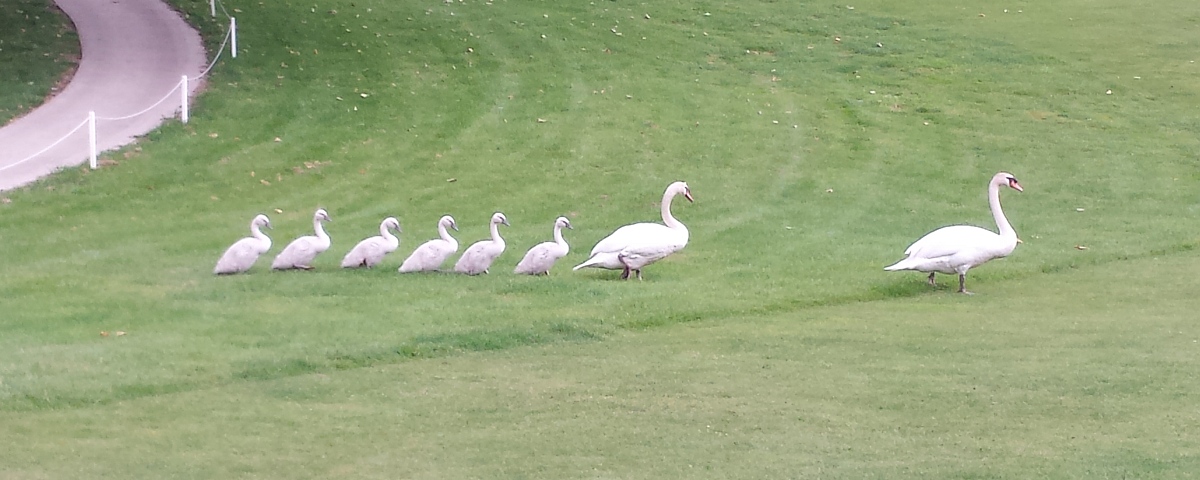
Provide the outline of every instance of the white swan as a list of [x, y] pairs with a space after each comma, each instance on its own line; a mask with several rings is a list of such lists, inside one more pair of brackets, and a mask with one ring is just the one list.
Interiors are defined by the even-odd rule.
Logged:
[[672, 215], [670, 208], [672, 199], [681, 193], [690, 202], [694, 201], [689, 188], [685, 182], [673, 182], [664, 192], [661, 204], [661, 213], [664, 224], [652, 223], [636, 223], [621, 227], [595, 245], [588, 260], [574, 267], [573, 271], [588, 267], [611, 269], [624, 269], [621, 278], [629, 278], [630, 272], [634, 272], [641, 280], [641, 268], [661, 259], [685, 247], [689, 239], [688, 229]]
[[452, 216], [447, 215], [440, 218], [438, 225], [439, 238], [428, 241], [421, 245], [403, 262], [398, 271], [404, 273], [426, 271], [436, 271], [447, 257], [458, 250], [458, 242], [447, 232], [447, 228], [451, 228], [455, 231], [459, 230]]
[[906, 258], [884, 269], [888, 271], [907, 270], [929, 272], [928, 283], [933, 287], [935, 273], [959, 274], [959, 293], [971, 294], [965, 288], [965, 278], [968, 270], [993, 259], [1005, 257], [1011, 253], [1020, 242], [1015, 231], [1002, 211], [999, 195], [999, 187], [1004, 186], [1023, 191], [1016, 178], [1009, 173], [1001, 172], [992, 177], [988, 187], [990, 209], [999, 230], [999, 234], [975, 226], [957, 225], [940, 228], [922, 237], [905, 250]]
[[299, 269], [308, 270], [312, 269], [311, 263], [317, 255], [327, 250], [331, 244], [330, 238], [324, 230], [322, 222], [332, 221], [325, 209], [318, 209], [313, 215], [313, 226], [316, 236], [304, 236], [297, 238], [287, 245], [283, 251], [277, 255], [272, 264], [272, 269], [277, 270]]
[[498, 225], [511, 226], [503, 213], [497, 212], [491, 217], [490, 226], [490, 239], [478, 241], [469, 247], [456, 263], [454, 268], [456, 272], [472, 275], [487, 273], [495, 259], [505, 250], [506, 246], [505, 242], [499, 233]]
[[539, 275], [544, 274], [549, 275], [549, 271], [558, 260], [569, 253], [569, 246], [563, 238], [562, 233], [562, 228], [573, 229], [569, 220], [565, 217], [558, 217], [554, 223], [553, 234], [554, 241], [540, 243], [531, 248], [515, 268], [514, 273], [518, 274]]
[[270, 219], [265, 215], [259, 214], [250, 222], [251, 237], [242, 238], [229, 247], [218, 261], [214, 269], [214, 274], [220, 275], [240, 273], [250, 269], [261, 254], [269, 250], [272, 244], [271, 239], [260, 231], [260, 226], [271, 228]]
[[379, 227], [380, 235], [367, 238], [359, 242], [351, 251], [346, 254], [341, 263], [342, 268], [352, 268], [365, 267], [370, 268], [381, 262], [383, 257], [399, 248], [400, 239], [391, 233], [392, 228], [398, 233], [402, 233], [399, 221], [393, 217], [388, 217], [382, 221]]

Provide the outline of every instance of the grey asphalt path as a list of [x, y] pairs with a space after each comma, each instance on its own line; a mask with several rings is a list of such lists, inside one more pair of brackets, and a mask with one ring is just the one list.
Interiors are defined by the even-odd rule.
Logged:
[[[54, 144], [87, 119], [89, 111], [95, 111], [98, 117], [119, 118], [142, 111], [164, 97], [186, 74], [189, 78], [189, 97], [201, 83], [195, 80], [205, 69], [207, 58], [198, 32], [161, 0], [55, 0], [74, 23], [81, 43], [81, 60], [72, 81], [63, 91], [40, 107], [0, 129], [0, 191], [27, 184], [60, 168], [85, 164], [89, 156], [87, 125], [42, 154], [38, 152]], [[143, 114], [126, 120], [97, 121], [97, 147], [102, 151], [125, 145], [157, 127], [180, 109], [180, 93], [177, 89], [168, 100]]]

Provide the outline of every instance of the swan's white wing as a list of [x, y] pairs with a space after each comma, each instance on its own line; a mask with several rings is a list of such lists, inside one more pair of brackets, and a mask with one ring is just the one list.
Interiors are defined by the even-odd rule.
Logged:
[[427, 242], [418, 247], [403, 263], [398, 271], [403, 272], [430, 271], [437, 270], [447, 257], [458, 249], [452, 247], [450, 243], [441, 239], [435, 239]]
[[282, 269], [293, 268], [299, 266], [308, 266], [316, 256], [327, 248], [327, 246], [322, 245], [318, 237], [314, 236], [303, 236], [292, 241], [274, 260], [272, 264], [272, 269]]
[[484, 240], [475, 243], [468, 248], [456, 263], [455, 268], [456, 272], [472, 274], [477, 274], [482, 273], [489, 269], [494, 260], [503, 252], [504, 244], [490, 240]]
[[627, 225], [620, 227], [608, 236], [598, 242], [592, 250], [590, 255], [594, 257], [597, 253], [604, 252], [616, 253], [631, 245], [645, 242], [664, 235], [671, 235], [675, 232], [670, 228], [662, 224], [646, 222]]
[[560, 247], [556, 242], [545, 242], [534, 246], [530, 249], [516, 267], [513, 273], [535, 275], [548, 272], [556, 262], [560, 258], [566, 254], [565, 249]]
[[379, 263], [385, 255], [391, 251], [387, 249], [389, 246], [384, 238], [380, 236], [375, 236], [363, 240], [356, 245], [344, 258], [341, 264], [342, 268], [352, 268], [365, 266], [371, 267]]
[[632, 245], [622, 250], [619, 254], [622, 263], [629, 268], [636, 270], [662, 259], [683, 248], [686, 243], [674, 242], [655, 242]]
[[259, 245], [259, 241], [252, 237], [248, 237], [239, 240], [229, 247], [218, 261], [214, 269], [214, 274], [227, 274], [243, 272], [251, 268], [260, 255]]
[[615, 252], [597, 252], [580, 264], [573, 267], [573, 270], [578, 270], [582, 268], [600, 268], [614, 270], [619, 270], [625, 268], [619, 258], [619, 251]]
[[930, 259], [951, 256], [967, 249], [989, 248], [1000, 240], [1000, 235], [979, 227], [964, 225], [956, 225], [941, 228], [929, 233], [916, 241], [905, 250], [905, 254], [911, 258]]

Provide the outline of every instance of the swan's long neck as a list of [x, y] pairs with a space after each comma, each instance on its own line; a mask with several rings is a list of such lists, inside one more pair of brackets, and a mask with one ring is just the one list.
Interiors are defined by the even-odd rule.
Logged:
[[664, 195], [661, 204], [661, 214], [665, 225], [673, 229], [686, 229], [686, 227], [673, 216], [671, 212], [671, 203], [673, 199], [677, 194], [675, 191], [668, 190]]
[[448, 242], [449, 242], [457, 248], [457, 240], [452, 237], [448, 232], [445, 223], [439, 223], [438, 230], [440, 238]]
[[266, 245], [269, 250], [271, 243], [271, 239], [261, 231], [260, 225], [256, 222], [251, 222], [251, 232], [253, 237]]
[[380, 227], [380, 233], [383, 238], [389, 242], [397, 242], [398, 240], [396, 236], [392, 234], [388, 224], [385, 221]]
[[498, 243], [505, 243], [499, 233], [498, 226], [498, 222], [492, 222], [490, 225], [490, 232], [492, 241]]
[[1016, 238], [1016, 233], [1003, 212], [999, 196], [999, 191], [1000, 185], [996, 183], [991, 183], [988, 192], [990, 208], [995, 221], [998, 227], [1000, 236]]
[[562, 227], [556, 223], [554, 227], [553, 237], [556, 244], [565, 245], [566, 243], [562, 235]]
[[314, 230], [319, 238], [327, 240], [328, 236], [323, 227], [323, 223], [319, 217], [314, 217], [313, 222]]

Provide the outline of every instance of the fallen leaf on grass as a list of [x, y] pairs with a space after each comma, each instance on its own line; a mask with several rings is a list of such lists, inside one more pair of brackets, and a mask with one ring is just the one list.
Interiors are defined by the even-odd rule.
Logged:
[[1081, 245], [1076, 245], [1074, 248], [1078, 250], [1087, 250], [1088, 248], [1088, 247]]
[[106, 331], [101, 331], [100, 334], [100, 336], [104, 337], [108, 337], [109, 335], [110, 334]]

